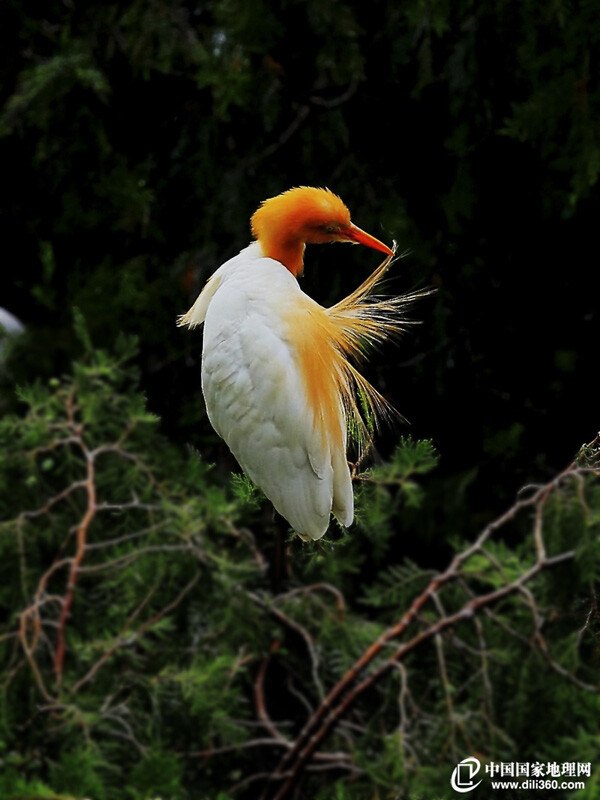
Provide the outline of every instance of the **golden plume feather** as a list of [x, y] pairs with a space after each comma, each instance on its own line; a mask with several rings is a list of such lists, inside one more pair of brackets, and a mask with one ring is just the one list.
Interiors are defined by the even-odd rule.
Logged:
[[432, 293], [433, 289], [420, 290], [396, 296], [383, 297], [372, 294], [397, 258], [390, 254], [366, 280], [349, 295], [325, 311], [329, 322], [329, 338], [337, 354], [334, 358], [334, 379], [346, 411], [348, 427], [359, 445], [363, 442], [372, 428], [378, 425], [380, 419], [388, 419], [401, 416], [377, 390], [367, 381], [350, 361], [360, 362], [371, 348], [403, 333], [408, 325], [419, 323], [406, 319], [406, 312], [417, 299]]
[[360, 449], [380, 420], [400, 416], [382, 395], [365, 379], [354, 365], [364, 359], [370, 349], [403, 332], [408, 325], [416, 323], [406, 319], [406, 311], [416, 299], [431, 292], [427, 289], [398, 296], [381, 297], [371, 294], [387, 272], [394, 259], [392, 254], [356, 289], [348, 296], [329, 308], [325, 308], [307, 297], [287, 315], [289, 334], [303, 380], [314, 424], [324, 441], [329, 440], [341, 448], [348, 433]]

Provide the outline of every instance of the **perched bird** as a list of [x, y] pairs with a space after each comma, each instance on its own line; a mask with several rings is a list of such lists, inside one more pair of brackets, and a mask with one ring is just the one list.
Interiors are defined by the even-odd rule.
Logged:
[[[343, 526], [350, 526], [354, 517], [352, 481], [346, 455], [349, 430], [366, 432], [361, 411], [377, 415], [389, 408], [381, 395], [360, 375], [349, 359], [357, 360], [369, 345], [381, 342], [402, 328], [402, 310], [415, 295], [378, 299], [368, 295], [390, 265], [393, 250], [353, 224], [342, 200], [326, 188], [297, 187], [263, 202], [250, 220], [255, 241], [215, 271], [190, 310], [177, 321], [192, 328], [204, 323], [202, 362], [202, 388], [210, 421], [246, 473], [302, 538], [318, 539], [327, 531], [332, 512]], [[305, 244], [331, 242], [359, 243], [386, 254], [387, 258], [361, 286], [331, 308], [322, 307], [302, 291], [296, 278], [302, 274]]]

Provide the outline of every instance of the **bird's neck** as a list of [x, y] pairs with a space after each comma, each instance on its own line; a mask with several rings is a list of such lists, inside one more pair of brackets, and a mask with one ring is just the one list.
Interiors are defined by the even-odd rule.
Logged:
[[265, 241], [260, 240], [263, 251], [266, 256], [280, 262], [295, 276], [301, 275], [303, 271], [303, 260], [305, 247], [305, 243], [300, 239], [272, 237]]

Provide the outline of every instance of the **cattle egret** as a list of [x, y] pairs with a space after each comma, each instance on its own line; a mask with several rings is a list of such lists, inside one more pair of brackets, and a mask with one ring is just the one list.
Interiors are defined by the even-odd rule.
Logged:
[[[360, 358], [367, 346], [381, 342], [402, 328], [402, 309], [415, 295], [374, 300], [369, 294], [391, 263], [392, 249], [354, 225], [342, 200], [328, 189], [297, 187], [263, 202], [250, 220], [255, 241], [216, 270], [189, 311], [177, 321], [192, 328], [204, 323], [201, 382], [209, 420], [251, 480], [262, 489], [275, 508], [304, 539], [319, 539], [327, 530], [332, 512], [342, 525], [350, 526], [354, 515], [352, 481], [346, 457], [348, 431], [365, 430], [360, 409], [371, 415], [389, 408], [380, 394], [359, 373], [349, 360]], [[303, 269], [305, 243], [357, 242], [386, 254], [387, 258], [361, 286], [331, 308], [323, 308], [301, 290], [297, 280]]]

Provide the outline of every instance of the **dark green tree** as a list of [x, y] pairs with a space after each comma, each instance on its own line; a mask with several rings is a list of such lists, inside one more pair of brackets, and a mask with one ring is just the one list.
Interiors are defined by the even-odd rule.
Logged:
[[452, 766], [467, 753], [477, 752], [484, 760], [595, 759], [598, 705], [595, 668], [598, 622], [594, 586], [598, 580], [600, 499], [597, 438], [570, 466], [547, 484], [533, 487], [471, 542], [457, 529], [448, 545], [455, 552], [443, 570], [393, 558], [394, 518], [420, 513], [426, 503], [426, 478], [438, 459], [430, 442], [403, 438], [389, 463], [365, 471], [357, 464], [358, 526], [353, 534], [332, 530], [327, 540], [309, 546], [292, 536], [285, 546], [287, 568], [282, 586], [273, 592], [270, 571], [274, 569], [268, 508], [246, 480], [236, 479], [231, 490], [196, 451], [186, 455], [160, 436], [136, 385], [132, 343], [122, 337], [115, 357], [93, 349], [81, 319], [77, 327], [85, 351], [70, 375], [21, 389], [23, 414], [6, 416], [0, 424], [0, 458], [2, 574], [0, 600], [6, 622], [0, 637], [3, 691], [0, 789], [7, 800], [67, 795], [91, 800], [286, 797], [300, 784], [307, 797], [343, 797], [352, 800], [444, 792]]
[[[599, 430], [595, 375], [598, 337], [596, 245], [600, 166], [599, 6], [591, 2], [405, 3], [311, 0], [249, 4], [238, 0], [21, 3], [5, 0], [0, 29], [0, 207], [4, 252], [0, 303], [24, 321], [26, 332], [0, 363], [0, 514], [3, 703], [0, 712], [0, 794], [12, 800], [37, 797], [168, 799], [276, 794], [291, 780], [306, 797], [359, 799], [447, 795], [449, 770], [460, 756], [597, 761], [597, 612], [598, 531], [597, 442], [564, 472], [570, 453]], [[430, 285], [440, 290], [415, 312], [425, 322], [408, 338], [373, 359], [370, 378], [413, 424], [382, 436], [355, 472], [359, 520], [351, 534], [333, 529], [326, 543], [308, 547], [290, 538], [278, 590], [272, 576], [276, 556], [269, 507], [241, 476], [204, 418], [199, 382], [200, 339], [177, 330], [174, 323], [215, 267], [248, 243], [248, 218], [262, 199], [297, 184], [327, 185], [345, 198], [358, 224], [409, 252], [392, 275], [394, 293]], [[326, 305], [341, 299], [365, 277], [364, 254], [335, 247], [309, 253], [304, 288]], [[72, 307], [79, 307], [87, 325], [72, 326]], [[317, 747], [301, 755], [310, 729]], [[585, 796], [599, 795], [594, 771]], [[333, 692], [330, 719], [322, 701]]]

